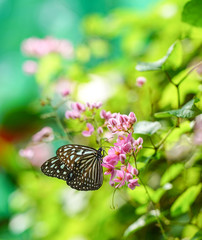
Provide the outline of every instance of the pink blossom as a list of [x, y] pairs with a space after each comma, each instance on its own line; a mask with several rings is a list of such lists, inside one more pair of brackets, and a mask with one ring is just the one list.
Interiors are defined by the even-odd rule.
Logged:
[[36, 73], [38, 68], [38, 66], [37, 62], [30, 60], [28, 60], [23, 63], [23, 67], [22, 67], [24, 72], [29, 75], [32, 75]]
[[56, 92], [60, 94], [64, 97], [69, 95], [71, 91], [70, 88], [70, 83], [69, 81], [64, 79], [60, 79], [56, 84], [55, 89]]
[[81, 117], [81, 114], [77, 111], [66, 111], [65, 113], [65, 117], [68, 119], [72, 118], [70, 119], [76, 119]]
[[87, 101], [86, 105], [90, 110], [97, 109], [99, 109], [102, 105], [102, 103], [100, 102], [96, 103], [92, 103], [92, 104], [88, 102]]
[[78, 111], [80, 113], [84, 112], [86, 109], [84, 105], [78, 102], [75, 102], [71, 104], [71, 108], [75, 111]]
[[112, 165], [108, 163], [102, 163], [102, 166], [106, 168], [107, 168], [107, 172], [106, 170], [104, 174], [107, 175], [111, 174], [111, 179], [113, 179], [115, 177], [116, 173], [115, 167]]
[[92, 124], [88, 123], [87, 122], [86, 129], [86, 130], [82, 132], [82, 135], [86, 137], [87, 137], [91, 136], [94, 131], [94, 128]]
[[34, 153], [32, 149], [31, 148], [28, 148], [24, 149], [20, 149], [19, 154], [20, 156], [28, 159], [32, 159], [34, 155]]
[[134, 113], [132, 112], [130, 112], [129, 115], [129, 121], [132, 125], [133, 124], [137, 121], [137, 119]]
[[26, 148], [19, 151], [20, 156], [21, 156], [29, 160], [33, 166], [35, 166], [39, 167], [47, 160], [52, 157], [52, 149], [51, 145], [50, 145], [46, 143], [38, 143], [40, 144], [33, 145]]
[[118, 161], [120, 161], [118, 160], [122, 161], [126, 159], [125, 153], [120, 148], [115, 146], [115, 147], [110, 148], [108, 152], [108, 155], [112, 158], [110, 159], [114, 159]]
[[136, 141], [137, 145], [142, 145], [143, 144], [143, 140], [140, 136]]
[[115, 157], [112, 155], [108, 155], [103, 158], [103, 163], [109, 164], [114, 166], [117, 165], [117, 164], [119, 160]]
[[110, 119], [112, 116], [111, 112], [110, 111], [106, 112], [105, 110], [101, 110], [100, 115], [101, 118], [106, 120], [106, 121]]
[[136, 80], [136, 84], [138, 87], [142, 87], [145, 83], [146, 82], [146, 78], [142, 76], [138, 77]]
[[138, 179], [130, 179], [129, 182], [128, 187], [133, 190], [134, 190], [136, 186], [140, 186], [138, 182]]
[[38, 132], [34, 135], [33, 134], [32, 141], [35, 142], [39, 142], [44, 140], [45, 141], [49, 142], [53, 140], [54, 138], [53, 132], [52, 128], [48, 127], [45, 127], [43, 128]]
[[125, 180], [126, 182], [125, 176], [125, 172], [121, 170], [117, 170], [116, 174], [117, 176], [117, 178], [113, 179], [113, 181], [119, 183], [115, 188], [119, 188], [123, 186], [124, 184], [125, 186]]
[[127, 165], [127, 167], [125, 166], [122, 167], [125, 172], [128, 173], [133, 174], [131, 175], [136, 175], [137, 177], [138, 173], [138, 170], [137, 169], [132, 167], [129, 162]]
[[[107, 126], [110, 131], [114, 134], [116, 133], [120, 133], [123, 134], [125, 132], [131, 131], [132, 128], [134, 123], [136, 122], [136, 118], [134, 113], [131, 112], [128, 116], [124, 114], [121, 115], [120, 113], [111, 114], [111, 116], [107, 121]], [[103, 112], [102, 114], [105, 119], [107, 119], [106, 114], [106, 112]]]
[[131, 151], [132, 147], [130, 142], [127, 143], [123, 145], [122, 144], [122, 149], [125, 153], [129, 153]]
[[22, 52], [28, 56], [37, 57], [39, 58], [44, 56], [50, 53], [57, 53], [64, 57], [68, 59], [73, 57], [74, 51], [72, 44], [68, 41], [64, 39], [59, 40], [52, 37], [47, 37], [43, 39], [32, 37], [33, 38], [29, 38], [23, 41], [22, 46]]
[[103, 128], [102, 127], [98, 127], [97, 131], [100, 136], [103, 132]]

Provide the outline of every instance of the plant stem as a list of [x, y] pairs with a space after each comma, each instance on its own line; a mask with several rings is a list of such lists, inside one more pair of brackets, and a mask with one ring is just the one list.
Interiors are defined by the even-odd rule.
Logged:
[[146, 193], [148, 197], [151, 202], [152, 206], [156, 213], [155, 216], [157, 221], [163, 237], [165, 240], [167, 239], [167, 237], [164, 230], [158, 215], [157, 212], [157, 210], [155, 206], [153, 201], [152, 200], [150, 195], [145, 185], [139, 176], [138, 177], [139, 179], [144, 188]]

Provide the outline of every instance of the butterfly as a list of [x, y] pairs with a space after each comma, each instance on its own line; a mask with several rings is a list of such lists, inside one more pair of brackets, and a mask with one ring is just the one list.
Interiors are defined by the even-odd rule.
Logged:
[[56, 156], [44, 162], [42, 166], [41, 165], [41, 170], [45, 175], [65, 180], [66, 182], [71, 188], [82, 191], [97, 190], [102, 186], [103, 182], [103, 169], [101, 164], [103, 156], [102, 151], [102, 147], [97, 150], [93, 148], [87, 146], [70, 144], [71, 145], [65, 145], [60, 147], [56, 152]]

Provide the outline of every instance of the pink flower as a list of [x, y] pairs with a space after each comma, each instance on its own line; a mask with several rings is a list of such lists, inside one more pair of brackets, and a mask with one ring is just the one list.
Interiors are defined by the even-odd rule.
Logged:
[[138, 87], [142, 87], [146, 81], [146, 78], [142, 76], [138, 77], [136, 80], [136, 84]]
[[70, 87], [70, 83], [69, 81], [64, 79], [60, 79], [56, 84], [55, 89], [56, 92], [60, 94], [64, 97], [69, 95], [71, 91], [70, 89], [71, 85]]
[[103, 128], [102, 127], [98, 127], [97, 131], [100, 136], [103, 132]]
[[125, 176], [125, 172], [121, 170], [117, 170], [116, 175], [117, 175], [117, 179], [116, 177], [113, 181], [119, 183], [115, 188], [119, 188], [123, 186], [124, 184], [125, 186], [125, 180], [126, 182]]
[[31, 146], [28, 146], [28, 147], [19, 151], [20, 156], [21, 156], [29, 160], [33, 166], [35, 166], [39, 167], [47, 160], [52, 157], [52, 149], [51, 145], [50, 145], [46, 143], [42, 143]]
[[129, 182], [128, 187], [133, 190], [134, 190], [136, 186], [140, 186], [138, 182], [138, 179], [130, 179]]
[[64, 39], [59, 40], [52, 37], [47, 37], [43, 39], [32, 37], [33, 38], [29, 38], [23, 41], [22, 46], [22, 52], [28, 56], [37, 57], [39, 58], [44, 56], [50, 53], [57, 53], [64, 57], [68, 59], [73, 57], [74, 50], [72, 44], [68, 41]]
[[132, 111], [128, 116], [124, 114], [121, 115], [120, 113], [111, 114], [111, 117], [107, 120], [106, 112], [102, 112], [101, 116], [103, 119], [104, 117], [107, 122], [107, 126], [110, 131], [114, 134], [116, 133], [120, 133], [123, 134], [125, 132], [131, 131], [133, 125], [136, 121], [137, 120], [134, 113]]
[[112, 159], [119, 161], [119, 160], [122, 161], [126, 159], [125, 153], [120, 148], [115, 146], [115, 147], [110, 148], [108, 152], [108, 154], [111, 158]]
[[20, 149], [19, 154], [20, 156], [28, 159], [32, 159], [34, 155], [34, 153], [32, 149], [31, 148], [28, 148], [24, 149]]
[[112, 155], [108, 155], [103, 158], [103, 163], [109, 164], [114, 166], [117, 165], [118, 161], [118, 159]]
[[105, 110], [101, 110], [100, 115], [101, 118], [106, 120], [106, 121], [110, 119], [112, 116], [111, 112], [110, 111], [106, 112]]
[[87, 102], [86, 105], [90, 110], [97, 109], [99, 109], [102, 105], [102, 103], [100, 102], [91, 104]]
[[65, 117], [68, 119], [72, 118], [70, 119], [76, 119], [81, 117], [81, 114], [77, 111], [73, 111], [75, 110], [71, 111], [66, 111], [65, 113]]
[[107, 168], [107, 172], [106, 170], [104, 174], [107, 175], [111, 174], [111, 179], [113, 179], [115, 177], [116, 173], [115, 167], [112, 165], [108, 163], [102, 163], [102, 166], [106, 168]]
[[33, 134], [32, 141], [35, 142], [39, 142], [45, 140], [43, 141], [49, 142], [53, 140], [54, 138], [54, 136], [52, 128], [48, 127], [45, 127], [43, 128], [38, 132], [34, 135]]
[[129, 115], [129, 121], [132, 125], [133, 124], [137, 121], [137, 119], [134, 113], [132, 112], [130, 112]]
[[74, 102], [76, 103], [72, 103], [71, 106], [74, 111], [78, 111], [80, 113], [84, 112], [86, 109], [84, 105], [78, 102]]
[[86, 130], [82, 132], [82, 135], [86, 137], [87, 137], [91, 136], [94, 131], [94, 128], [92, 124], [88, 123], [87, 122], [86, 129]]
[[122, 166], [122, 170], [123, 170], [127, 173], [129, 173], [136, 176], [138, 175], [138, 170], [137, 169], [132, 167], [129, 162], [126, 168], [126, 166]]
[[25, 61], [22, 68], [23, 68], [23, 70], [26, 74], [31, 75], [35, 74], [37, 72], [38, 66], [37, 62], [30, 60], [26, 61]]

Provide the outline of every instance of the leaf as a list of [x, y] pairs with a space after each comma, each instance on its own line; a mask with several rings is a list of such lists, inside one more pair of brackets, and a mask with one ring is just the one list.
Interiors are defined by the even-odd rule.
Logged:
[[202, 27], [202, 20], [201, 16], [202, 2], [201, 0], [192, 0], [185, 4], [182, 14], [182, 21], [183, 21], [191, 25], [198, 27]]
[[201, 113], [201, 109], [200, 111], [195, 105], [199, 100], [198, 98], [195, 98], [193, 99], [187, 103], [181, 108], [177, 110], [170, 110], [162, 112], [155, 113], [154, 116], [157, 118], [163, 118], [175, 116], [175, 117], [188, 118], [192, 118], [196, 116]]
[[127, 237], [134, 233], [140, 229], [156, 221], [156, 216], [159, 216], [160, 214], [160, 212], [156, 210], [153, 210], [151, 211], [147, 214], [146, 214], [139, 218], [125, 230], [124, 235], [124, 237]]
[[176, 41], [171, 47], [172, 47], [170, 50], [169, 54], [167, 54], [167, 58], [165, 62], [163, 63], [162, 68], [165, 71], [171, 69], [175, 70], [180, 67], [180, 66], [182, 62], [182, 58], [183, 54], [182, 50], [182, 46], [180, 41]]
[[136, 66], [136, 70], [141, 72], [145, 71], [149, 71], [164, 70], [175, 69], [180, 66], [182, 59], [182, 49], [180, 41], [176, 41], [175, 43], [171, 45], [166, 54], [164, 57], [157, 61], [149, 63], [141, 62], [139, 62]]
[[137, 123], [136, 122], [134, 129], [134, 133], [142, 134], [151, 136], [152, 135], [156, 132], [161, 128], [161, 124], [160, 123], [156, 121], [156, 122], [145, 121], [141, 121]]
[[202, 239], [202, 230], [200, 230], [190, 239], [193, 240], [198, 240]]
[[184, 168], [184, 164], [178, 163], [176, 164], [171, 165], [167, 170], [166, 170], [161, 179], [160, 184], [162, 186], [167, 183], [173, 180], [181, 173]]
[[202, 184], [200, 182], [200, 184], [193, 186], [187, 189], [184, 193], [180, 195], [172, 205], [171, 208], [171, 215], [174, 217], [182, 214], [188, 211], [192, 203], [194, 202], [201, 190], [201, 188]]

